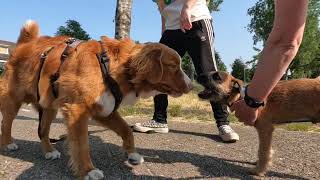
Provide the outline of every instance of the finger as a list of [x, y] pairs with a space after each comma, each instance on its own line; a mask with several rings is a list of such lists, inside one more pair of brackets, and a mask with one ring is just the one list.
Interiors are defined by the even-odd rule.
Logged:
[[185, 33], [186, 32], [182, 25], [181, 24], [180, 28], [183, 33]]
[[187, 17], [186, 21], [187, 19], [186, 24], [189, 29], [193, 28], [192, 27], [191, 17]]

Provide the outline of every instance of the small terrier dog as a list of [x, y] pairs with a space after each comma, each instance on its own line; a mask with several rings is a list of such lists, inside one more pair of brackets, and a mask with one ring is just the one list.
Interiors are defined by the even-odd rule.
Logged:
[[[320, 77], [314, 79], [300, 79], [285, 81], [280, 81], [273, 90], [265, 102], [265, 105], [260, 107], [258, 110], [258, 117], [254, 125], [258, 133], [259, 139], [259, 144], [258, 159], [256, 167], [251, 170], [251, 173], [259, 176], [263, 176], [271, 165], [273, 151], [271, 146], [272, 140], [272, 135], [274, 128], [274, 124], [290, 123], [295, 122], [305, 122], [320, 123]], [[235, 102], [244, 97], [243, 93], [245, 88], [242, 81], [225, 72], [217, 71], [219, 72], [209, 72], [198, 77], [197, 81], [206, 88], [198, 94], [200, 98], [228, 105], [231, 106]]]

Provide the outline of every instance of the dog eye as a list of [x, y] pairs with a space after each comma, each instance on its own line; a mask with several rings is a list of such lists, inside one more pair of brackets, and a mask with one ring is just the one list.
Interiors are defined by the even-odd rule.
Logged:
[[220, 81], [221, 79], [221, 78], [218, 73], [216, 73], [212, 75], [212, 79], [215, 81]]

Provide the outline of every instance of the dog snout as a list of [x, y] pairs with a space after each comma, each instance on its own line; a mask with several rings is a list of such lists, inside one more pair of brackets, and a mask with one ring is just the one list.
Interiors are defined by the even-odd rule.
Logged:
[[189, 91], [193, 90], [194, 87], [192, 82], [188, 84], [187, 87], [187, 92], [185, 93], [191, 92]]
[[184, 73], [183, 72], [184, 76], [184, 81], [186, 85], [186, 89], [185, 89], [184, 93], [186, 93], [190, 92], [193, 88], [193, 84], [191, 79]]

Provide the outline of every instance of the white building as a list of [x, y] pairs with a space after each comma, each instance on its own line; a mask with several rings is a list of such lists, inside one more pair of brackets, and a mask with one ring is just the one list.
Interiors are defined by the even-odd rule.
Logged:
[[9, 57], [10, 49], [14, 48], [15, 47], [15, 43], [7, 41], [1, 40], [0, 41], [0, 71], [4, 70], [3, 69], [3, 65], [7, 60]]

